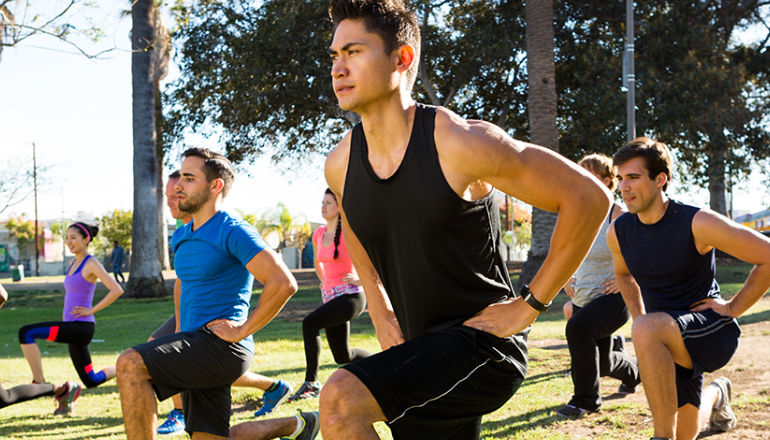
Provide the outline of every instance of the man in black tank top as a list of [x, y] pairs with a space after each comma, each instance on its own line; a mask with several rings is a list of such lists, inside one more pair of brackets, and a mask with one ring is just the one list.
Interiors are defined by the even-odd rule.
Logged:
[[[401, 2], [332, 0], [329, 10], [336, 30], [330, 48], [333, 88], [342, 110], [357, 112], [362, 122], [346, 135], [327, 159], [325, 171], [328, 183], [341, 202], [345, 240], [364, 287], [377, 336], [384, 351], [344, 367], [333, 374], [321, 391], [320, 406], [322, 432], [325, 439], [377, 439], [372, 423], [385, 420], [396, 439], [476, 439], [479, 435], [481, 416], [500, 407], [513, 395], [526, 373], [526, 332], [532, 323], [577, 268], [590, 247], [610, 206], [609, 192], [586, 171], [549, 150], [514, 140], [494, 125], [481, 121], [468, 121], [446, 109], [415, 104], [410, 95], [417, 71], [420, 44], [419, 27], [415, 14]], [[551, 244], [560, 253], [550, 254], [521, 298], [513, 292], [500, 249], [499, 211], [492, 192], [495, 187], [537, 207], [560, 213]]]
[[[703, 371], [713, 371], [725, 366], [737, 348], [740, 329], [735, 319], [757, 302], [770, 286], [770, 240], [712, 211], [689, 206], [670, 199], [665, 194], [671, 170], [671, 155], [666, 145], [648, 138], [636, 138], [616, 153], [614, 159], [620, 181], [620, 191], [629, 212], [614, 221], [607, 233], [607, 242], [612, 252], [616, 278], [629, 311], [634, 319], [632, 334], [643, 384], [654, 422], [655, 439], [693, 440], [707, 423], [712, 430], [725, 431], [735, 426], [736, 419], [729, 405], [731, 386], [727, 378], [721, 377], [703, 389]], [[715, 278], [715, 248], [756, 265], [738, 293], [729, 300], [722, 299]]]

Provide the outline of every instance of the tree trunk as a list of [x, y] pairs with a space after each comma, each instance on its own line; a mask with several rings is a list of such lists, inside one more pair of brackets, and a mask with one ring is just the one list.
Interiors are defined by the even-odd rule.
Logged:
[[725, 153], [723, 149], [718, 146], [708, 155], [708, 187], [710, 195], [710, 209], [723, 215], [727, 215], [727, 204], [725, 178], [726, 173], [725, 164]]
[[[162, 179], [163, 144], [162, 143], [162, 103], [159, 79], [153, 82], [153, 92], [156, 135], [158, 167], [161, 171], [157, 173], [157, 184], [159, 189], [165, 188]], [[157, 219], [159, 223], [161, 238], [158, 242], [161, 268], [164, 270], [170, 269], [170, 262], [168, 241], [167, 236], [167, 225], [163, 207], [164, 198], [163, 192], [160, 190], [157, 193], [157, 201], [159, 208], [157, 211]]]
[[[558, 132], [556, 123], [557, 107], [555, 80], [554, 53], [553, 0], [534, 0], [526, 2], [526, 38], [528, 85], [528, 110], [531, 142], [558, 152]], [[532, 237], [531, 246], [519, 280], [519, 285], [529, 283], [541, 266], [549, 250], [551, 237], [556, 221], [557, 214], [533, 208], [532, 223]]]
[[126, 295], [130, 297], [158, 297], [167, 295], [164, 285], [159, 251], [161, 236], [158, 214], [160, 210], [161, 190], [160, 184], [161, 164], [156, 143], [156, 132], [153, 89], [154, 82], [150, 70], [150, 61], [154, 31], [152, 26], [155, 6], [154, 0], [135, 0], [132, 6], [132, 53], [133, 147], [134, 203], [132, 237], [132, 254], [130, 274]]

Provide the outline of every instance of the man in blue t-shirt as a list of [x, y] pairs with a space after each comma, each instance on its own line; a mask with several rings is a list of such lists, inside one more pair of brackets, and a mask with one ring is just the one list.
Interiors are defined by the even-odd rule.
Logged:
[[[644, 388], [653, 418], [655, 439], [693, 440], [707, 423], [712, 430], [725, 431], [735, 426], [736, 419], [730, 407], [731, 387], [729, 380], [722, 376], [703, 389], [704, 370], [710, 372], [725, 366], [736, 351], [741, 331], [735, 319], [755, 304], [770, 287], [770, 240], [708, 209], [701, 209], [671, 200], [665, 193], [671, 172], [671, 155], [666, 145], [648, 138], [636, 138], [613, 156], [620, 180], [619, 189], [629, 212], [614, 221], [607, 232], [607, 242], [612, 252], [616, 278], [629, 311], [634, 319], [632, 335]], [[755, 264], [742, 288], [729, 300], [722, 299], [715, 278], [714, 249], [719, 249], [740, 259]]]
[[[268, 248], [254, 228], [218, 208], [232, 185], [234, 173], [231, 163], [221, 155], [205, 149], [193, 148], [184, 152], [180, 179], [176, 187], [180, 208], [192, 215], [193, 220], [175, 232], [172, 241], [177, 275], [182, 282], [182, 292], [175, 306], [180, 322], [180, 332], [126, 350], [117, 360], [118, 384], [128, 440], [155, 438], [157, 411], [154, 391], [160, 401], [182, 391], [186, 430], [195, 438], [225, 438], [229, 435], [230, 399], [230, 385], [246, 371], [251, 362], [254, 344], [251, 335], [272, 320], [297, 289], [296, 282], [278, 255]], [[263, 292], [254, 311], [249, 315], [249, 305], [254, 277], [264, 284]]]

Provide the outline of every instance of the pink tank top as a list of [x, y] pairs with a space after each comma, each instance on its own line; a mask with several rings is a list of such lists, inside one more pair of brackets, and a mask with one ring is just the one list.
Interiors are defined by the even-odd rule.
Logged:
[[79, 306], [90, 308], [92, 305], [94, 293], [96, 285], [87, 281], [82, 275], [82, 271], [85, 264], [91, 257], [91, 255], [87, 255], [76, 270], [74, 274], [69, 275], [74, 259], [67, 271], [64, 281], [65, 294], [63, 312], [63, 321], [80, 321], [95, 322], [94, 315], [73, 317], [72, 312], [74, 307]]
[[322, 246], [323, 236], [328, 227], [321, 226], [313, 233], [313, 242], [316, 249], [316, 257], [318, 261], [321, 280], [322, 282], [321, 289], [323, 301], [325, 303], [337, 297], [347, 294], [355, 294], [363, 291], [362, 287], [351, 284], [345, 283], [342, 280], [344, 276], [351, 273], [355, 274], [355, 270], [344, 243], [344, 237], [340, 236], [339, 244], [337, 248], [338, 252], [338, 256], [335, 260], [334, 255], [335, 247], [333, 243], [327, 247]]

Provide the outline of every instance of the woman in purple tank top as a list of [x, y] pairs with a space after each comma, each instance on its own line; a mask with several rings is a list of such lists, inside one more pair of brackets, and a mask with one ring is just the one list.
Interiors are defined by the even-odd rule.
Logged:
[[[46, 383], [43, 373], [41, 353], [34, 340], [41, 339], [68, 344], [71, 360], [82, 382], [89, 388], [97, 386], [115, 376], [115, 366], [110, 366], [100, 371], [94, 371], [88, 346], [94, 334], [95, 325], [94, 314], [112, 304], [123, 292], [119, 284], [111, 277], [100, 263], [88, 253], [88, 245], [98, 232], [98, 227], [77, 221], [68, 227], [65, 242], [75, 258], [65, 275], [64, 285], [65, 289], [64, 305], [61, 321], [42, 322], [23, 326], [19, 332], [19, 342], [32, 372], [34, 383]], [[106, 296], [94, 306], [92, 302], [97, 279], [110, 289]]]

